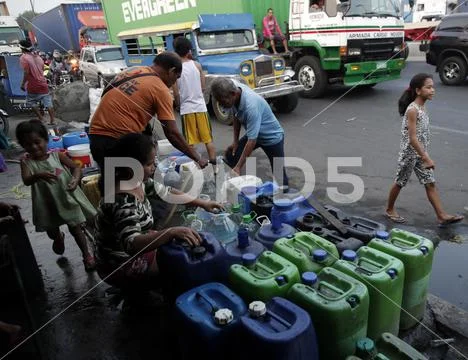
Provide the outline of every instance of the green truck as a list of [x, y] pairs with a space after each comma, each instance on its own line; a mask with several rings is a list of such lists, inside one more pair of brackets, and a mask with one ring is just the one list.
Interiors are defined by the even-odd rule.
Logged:
[[[380, 82], [399, 78], [401, 71], [405, 66], [404, 24], [401, 4], [399, 0], [351, 0], [347, 1], [329, 0], [234, 0], [227, 1], [209, 0], [102, 0], [110, 35], [113, 43], [120, 44], [118, 33], [158, 26], [193, 21], [201, 14], [252, 13], [254, 20], [257, 39], [262, 39], [262, 21], [267, 12], [268, 8], [272, 8], [293, 52], [290, 56], [286, 57], [287, 65], [291, 66], [295, 73], [294, 77], [304, 88], [301, 93], [304, 97], [313, 98], [322, 96], [329, 84], [338, 83], [351, 86], [373, 86]], [[269, 42], [259, 44], [267, 48]], [[315, 7], [310, 5], [318, 3]]]

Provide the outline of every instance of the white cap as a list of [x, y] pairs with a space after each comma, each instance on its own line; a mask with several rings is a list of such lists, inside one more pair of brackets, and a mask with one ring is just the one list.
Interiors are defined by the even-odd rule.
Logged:
[[226, 308], [222, 309], [220, 309], [215, 312], [214, 317], [215, 321], [217, 325], [226, 325], [233, 321], [233, 314], [231, 310]]
[[266, 304], [264, 302], [260, 301], [254, 301], [249, 304], [249, 314], [254, 317], [260, 317], [265, 315], [267, 310], [266, 308]]

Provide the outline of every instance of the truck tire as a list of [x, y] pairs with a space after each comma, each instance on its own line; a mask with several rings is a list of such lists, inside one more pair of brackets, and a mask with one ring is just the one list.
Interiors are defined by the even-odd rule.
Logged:
[[298, 103], [299, 97], [297, 93], [292, 93], [294, 94], [290, 94], [279, 97], [273, 100], [273, 104], [275, 109], [278, 113], [289, 113], [291, 112], [297, 107]]
[[440, 65], [439, 70], [439, 76], [441, 81], [446, 85], [461, 85], [465, 80], [467, 76], [467, 65], [465, 61], [461, 57], [456, 56], [452, 57], [449, 57], [443, 60]]
[[301, 96], [308, 98], [317, 98], [323, 96], [328, 84], [328, 77], [325, 71], [321, 67], [320, 61], [317, 57], [313, 56], [304, 56], [298, 60], [295, 66], [295, 76], [299, 83], [305, 87], [305, 91], [301, 92]]
[[211, 100], [211, 107], [217, 121], [223, 124], [228, 125], [232, 125], [233, 120], [231, 116], [224, 111], [223, 112], [222, 108], [217, 100], [212, 97]]

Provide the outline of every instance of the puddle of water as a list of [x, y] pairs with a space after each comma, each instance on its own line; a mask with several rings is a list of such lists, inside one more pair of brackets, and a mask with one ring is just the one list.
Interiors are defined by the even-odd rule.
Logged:
[[455, 235], [448, 241], [441, 241], [435, 252], [432, 274], [430, 284], [430, 292], [457, 306], [468, 311], [468, 300], [467, 296], [468, 290], [468, 267], [467, 263], [468, 249], [467, 235]]

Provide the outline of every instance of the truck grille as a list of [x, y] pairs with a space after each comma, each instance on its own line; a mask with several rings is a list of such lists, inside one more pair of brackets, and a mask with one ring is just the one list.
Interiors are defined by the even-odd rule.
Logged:
[[256, 72], [256, 76], [259, 77], [268, 76], [272, 76], [273, 74], [273, 68], [272, 61], [270, 60], [268, 61], [256, 62], [255, 64]]
[[[394, 49], [396, 45], [402, 45], [402, 39], [392, 38], [387, 39], [376, 39], [354, 40], [348, 40], [348, 48], [361, 48], [361, 56], [352, 56], [348, 57], [348, 62], [366, 61], [383, 60], [387, 60], [391, 58], [394, 54]], [[403, 57], [403, 54], [394, 57]]]

